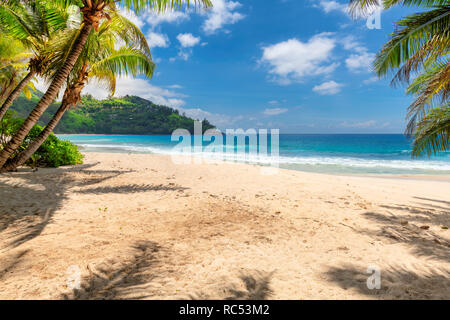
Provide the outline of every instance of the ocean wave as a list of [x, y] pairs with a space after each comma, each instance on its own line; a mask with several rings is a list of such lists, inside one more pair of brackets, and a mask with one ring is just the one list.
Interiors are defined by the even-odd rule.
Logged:
[[170, 151], [169, 147], [166, 151], [166, 149], [147, 146], [128, 145], [110, 144], [95, 144], [81, 143], [76, 145], [85, 148], [94, 150], [101, 149], [106, 149], [122, 151], [138, 152], [151, 153], [162, 153], [167, 154], [165, 153], [170, 152]]
[[163, 148], [151, 146], [126, 145], [112, 144], [86, 144], [79, 144], [85, 148], [95, 150], [103, 149], [144, 153], [149, 153], [171, 155], [186, 155], [202, 157], [209, 159], [216, 160], [243, 162], [266, 165], [280, 164], [281, 165], [289, 165], [320, 166], [377, 169], [375, 168], [386, 169], [413, 170], [421, 170], [445, 172], [450, 172], [450, 162], [434, 160], [405, 160], [389, 159], [391, 160], [335, 156], [283, 156], [275, 157], [258, 155], [254, 153], [211, 152], [193, 152], [185, 153], [178, 149], [171, 147]]

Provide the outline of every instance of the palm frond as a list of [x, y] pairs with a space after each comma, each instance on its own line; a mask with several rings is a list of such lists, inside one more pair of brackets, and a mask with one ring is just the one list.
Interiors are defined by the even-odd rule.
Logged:
[[108, 70], [115, 74], [118, 77], [143, 75], [150, 78], [152, 77], [155, 66], [151, 59], [140, 50], [135, 48], [125, 46], [116, 50], [106, 57], [92, 64], [91, 71], [92, 76], [94, 76], [102, 70]]
[[112, 2], [116, 2], [120, 5], [118, 6], [129, 9], [135, 12], [141, 12], [146, 9], [155, 10], [153, 11], [162, 12], [172, 10], [178, 10], [192, 6], [197, 7], [201, 6], [206, 8], [212, 6], [211, 0], [120, 0], [118, 1], [109, 1]]
[[450, 63], [447, 59], [442, 61], [439, 61], [430, 66], [411, 83], [407, 90], [407, 94], [413, 94], [416, 98], [413, 103], [409, 107], [407, 117], [409, 120], [406, 131], [406, 135], [412, 135], [414, 132], [418, 121], [421, 121], [433, 107], [436, 104], [442, 104], [449, 98], [450, 82]]
[[352, 16], [356, 18], [359, 17], [365, 17], [369, 14], [375, 9], [380, 7], [384, 9], [388, 9], [394, 6], [398, 5], [409, 6], [432, 7], [447, 5], [449, 0], [350, 0], [349, 5], [349, 11]]
[[404, 76], [398, 73], [398, 79], [408, 78], [411, 72], [419, 69], [423, 64], [426, 59], [431, 57], [436, 60], [447, 54], [450, 43], [450, 6], [444, 6], [425, 12], [419, 13], [403, 18], [396, 24], [397, 28], [392, 35], [390, 40], [386, 43], [378, 54], [374, 63], [374, 68], [379, 76], [383, 76], [393, 69], [401, 67], [403, 63], [407, 63], [403, 72]]
[[415, 134], [415, 138], [413, 144], [413, 148], [412, 155], [417, 157], [426, 153], [428, 156], [435, 155], [440, 152], [445, 152], [449, 151], [450, 133], [450, 107], [448, 101], [446, 104], [439, 108], [434, 109], [425, 117], [419, 122]]
[[142, 49], [146, 54], [150, 55], [150, 49], [146, 38], [142, 31], [132, 22], [124, 16], [120, 14], [117, 10], [111, 11], [111, 20], [107, 22], [102, 23], [99, 29], [99, 33], [102, 34], [108, 32], [110, 37], [113, 42], [115, 38], [116, 39], [121, 39], [123, 42], [132, 47], [138, 47]]

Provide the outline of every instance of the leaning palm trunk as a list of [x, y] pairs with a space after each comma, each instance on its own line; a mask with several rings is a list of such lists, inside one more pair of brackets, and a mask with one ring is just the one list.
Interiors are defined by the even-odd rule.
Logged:
[[[14, 88], [14, 76], [12, 75], [11, 74], [11, 78], [6, 85], [5, 83], [0, 91], [0, 101], [2, 104], [9, 95]], [[1, 116], [0, 121], [2, 118]]]
[[1, 172], [6, 172], [11, 171], [24, 164], [39, 148], [45, 141], [54, 129], [65, 112], [69, 107], [69, 106], [63, 102], [62, 104], [54, 116], [45, 128], [37, 138], [31, 142], [29, 146], [15, 157], [7, 162], [0, 171]]
[[87, 19], [86, 18], [84, 24], [76, 41], [72, 49], [63, 65], [56, 75], [45, 94], [44, 95], [25, 121], [20, 129], [8, 143], [0, 153], [0, 168], [2, 168], [10, 156], [14, 153], [24, 140], [29, 132], [38, 121], [41, 116], [57, 96], [59, 91], [65, 82], [73, 68], [85, 45], [89, 35], [93, 27], [93, 22]]
[[0, 122], [14, 101], [19, 95], [28, 83], [32, 80], [36, 73], [32, 70], [31, 70], [27, 75], [16, 87], [9, 95], [3, 103], [3, 104], [0, 109]]
[[21, 152], [15, 157], [7, 162], [0, 170], [0, 172], [6, 172], [11, 171], [24, 164], [34, 154], [50, 135], [59, 122], [66, 111], [71, 107], [81, 101], [81, 92], [84, 88], [87, 77], [87, 73], [83, 71], [81, 72], [79, 80], [75, 85], [68, 87], [65, 91], [61, 105], [53, 117], [48, 124], [35, 140], [33, 140], [25, 150]]

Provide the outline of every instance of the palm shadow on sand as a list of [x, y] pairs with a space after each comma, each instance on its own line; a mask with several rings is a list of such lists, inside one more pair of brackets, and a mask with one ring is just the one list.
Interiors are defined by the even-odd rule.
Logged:
[[149, 241], [138, 241], [131, 247], [135, 253], [133, 257], [124, 263], [119, 261], [119, 267], [114, 267], [115, 261], [109, 261], [98, 267], [94, 270], [90, 270], [90, 274], [83, 278], [79, 289], [75, 288], [70, 293], [61, 295], [61, 299], [72, 300], [98, 300], [121, 299], [143, 299], [150, 298], [152, 290], [148, 290], [147, 286], [159, 276], [153, 271], [153, 267], [158, 263], [158, 252], [162, 249], [157, 243]]
[[249, 273], [248, 272], [241, 274], [240, 279], [244, 285], [244, 289], [237, 288], [234, 286], [229, 287], [227, 290], [229, 292], [229, 296], [225, 297], [225, 300], [265, 300], [269, 299], [273, 292], [270, 285], [271, 279], [274, 273], [253, 272]]
[[[0, 251], [8, 250], [17, 247], [26, 242], [39, 236], [48, 224], [52, 223], [55, 212], [63, 206], [64, 200], [68, 199], [68, 193], [73, 188], [93, 186], [134, 171], [122, 170], [97, 170], [93, 169], [98, 163], [61, 168], [51, 171], [44, 169], [34, 172], [28, 169], [23, 169], [19, 172], [0, 175], [0, 240], [5, 238], [7, 243]], [[143, 185], [131, 184], [120, 186], [110, 187], [99, 186], [80, 190], [75, 192], [86, 194], [94, 194], [99, 195], [113, 193], [124, 194], [142, 192], [169, 191], [183, 191], [187, 189], [180, 186], [170, 185]], [[20, 184], [11, 184], [6, 181], [10, 177], [23, 179]], [[8, 199], [8, 201], [1, 201], [3, 199]]]
[[111, 186], [91, 188], [89, 189], [77, 191], [77, 193], [84, 194], [103, 194], [114, 193], [127, 194], [144, 192], [153, 191], [183, 191], [189, 189], [184, 187], [173, 185], [153, 185], [143, 184], [145, 185], [129, 184], [131, 185], [119, 186]]
[[[90, 169], [98, 164], [90, 164], [63, 168], [59, 168], [57, 172], [49, 173], [47, 169], [42, 169], [37, 172], [25, 169], [15, 173], [2, 174], [0, 181], [0, 199], [8, 199], [8, 201], [0, 201], [0, 237], [7, 240], [7, 245], [0, 249], [1, 250], [6, 250], [14, 248], [40, 235], [47, 225], [52, 222], [52, 218], [55, 212], [62, 207], [63, 200], [67, 199], [67, 191], [74, 187], [93, 185], [100, 183], [126, 173], [125, 171], [115, 171], [93, 170]], [[6, 182], [8, 177], [20, 178], [24, 181], [19, 184], [10, 184]], [[81, 175], [81, 177], [76, 178], [75, 174]], [[11, 227], [12, 230], [7, 230]]]
[[381, 288], [369, 289], [367, 282], [368, 278], [374, 273], [366, 273], [367, 269], [355, 265], [347, 264], [340, 267], [331, 267], [326, 274], [328, 281], [335, 283], [343, 290], [353, 290], [370, 298], [377, 299], [401, 299], [405, 300], [410, 299], [450, 299], [450, 274], [448, 270], [433, 270], [420, 273], [408, 267], [394, 267], [390, 266], [380, 269], [380, 280]]
[[[450, 262], [450, 241], [443, 235], [449, 231], [447, 229], [450, 224], [450, 207], [437, 205], [433, 202], [437, 200], [426, 199], [428, 202], [421, 202], [414, 205], [385, 205], [381, 207], [387, 210], [390, 215], [383, 214], [376, 212], [367, 212], [363, 215], [368, 219], [381, 225], [381, 229], [375, 232], [367, 230], [360, 230], [360, 232], [371, 235], [378, 238], [383, 238], [392, 243], [402, 242], [411, 248], [412, 253], [419, 257], [423, 257]], [[431, 225], [439, 226], [440, 230], [436, 231], [428, 230]], [[402, 213], [399, 215], [393, 214], [393, 210]]]
[[[411, 253], [420, 258], [429, 259], [446, 262], [450, 262], [450, 244], [444, 235], [447, 231], [444, 226], [450, 226], [450, 202], [439, 200], [415, 197], [417, 201], [413, 204], [408, 205], [400, 204], [380, 206], [384, 212], [365, 212], [364, 216], [381, 227], [376, 231], [362, 228], [352, 227], [353, 231], [368, 235], [385, 243], [400, 243], [409, 248]], [[450, 299], [450, 271], [446, 269], [430, 269], [421, 267], [417, 270], [412, 266], [379, 266], [381, 270], [381, 282], [382, 286], [380, 290], [368, 290], [366, 282], [370, 274], [366, 273], [368, 266], [362, 267], [348, 264], [340, 267], [331, 267], [326, 274], [330, 281], [336, 283], [344, 290], [353, 289], [369, 297], [383, 299]], [[435, 225], [444, 227], [436, 232], [427, 228]]]
[[0, 267], [0, 280], [1, 280], [6, 277], [7, 274], [15, 269], [23, 262], [26, 255], [29, 251], [30, 250], [21, 250], [21, 251], [15, 254], [11, 257], [5, 261], [3, 261]]
[[207, 300], [211, 299], [230, 300], [269, 300], [273, 294], [273, 290], [271, 287], [271, 282], [275, 271], [267, 272], [251, 270], [241, 271], [237, 281], [233, 281], [229, 280], [228, 283], [224, 284], [220, 290], [216, 292], [198, 292], [188, 295], [188, 299], [193, 300]]

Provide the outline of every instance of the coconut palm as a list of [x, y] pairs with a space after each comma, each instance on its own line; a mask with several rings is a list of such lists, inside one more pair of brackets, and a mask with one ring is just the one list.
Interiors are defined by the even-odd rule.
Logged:
[[[5, 100], [14, 89], [17, 84], [23, 78], [24, 72], [25, 74], [27, 65], [24, 61], [28, 59], [30, 55], [21, 44], [21, 43], [7, 36], [0, 32], [0, 104]], [[29, 83], [30, 84], [23, 88], [23, 91], [29, 99], [31, 96], [31, 90], [35, 90], [33, 84]]]
[[[422, 143], [416, 140], [423, 136], [421, 126], [417, 125], [436, 107], [445, 109], [449, 107], [447, 103], [449, 96], [450, 82], [450, 62], [448, 58], [450, 43], [450, 0], [383, 0], [382, 5], [386, 9], [398, 4], [409, 6], [421, 6], [427, 10], [402, 18], [396, 23], [396, 27], [389, 40], [383, 47], [376, 57], [374, 64], [374, 70], [380, 76], [384, 76], [391, 71], [396, 71], [391, 85], [396, 85], [400, 83], [410, 83], [412, 74], [416, 77], [407, 89], [407, 93], [413, 94], [415, 99], [408, 109], [408, 123], [406, 131], [406, 135], [415, 135], [414, 146], [432, 146], [433, 143]], [[438, 134], [429, 136], [444, 142], [440, 143], [436, 140], [435, 148], [430, 149], [424, 148], [415, 149], [413, 155], [418, 155], [417, 150], [431, 154], [431, 152], [444, 151], [448, 149], [448, 137], [445, 130], [440, 130]], [[353, 13], [366, 13], [379, 2], [375, 0], [351, 0], [350, 6]]]
[[70, 15], [68, 8], [51, 6], [43, 1], [31, 1], [25, 2], [8, 0], [10, 1], [3, 1], [3, 5], [0, 8], [0, 30], [6, 35], [15, 40], [14, 45], [20, 42], [20, 46], [24, 47], [29, 51], [27, 67], [27, 71], [16, 85], [14, 89], [10, 91], [0, 108], [0, 119], [4, 116], [6, 112], [15, 100], [35, 76], [43, 76], [51, 59], [54, 54], [48, 52], [44, 54], [44, 50], [53, 37], [57, 36], [59, 31], [66, 29], [68, 24], [68, 20]]
[[450, 135], [450, 104], [447, 102], [440, 107], [434, 108], [428, 113], [417, 123], [417, 127], [415, 133], [415, 139], [413, 145], [413, 155], [417, 156], [426, 153], [430, 155], [439, 151], [448, 151]]
[[427, 67], [422, 74], [416, 77], [408, 88], [407, 92], [414, 95], [416, 99], [410, 107], [409, 112], [410, 121], [408, 130], [414, 134], [413, 151], [413, 156], [418, 156], [425, 153], [429, 156], [436, 153], [449, 150], [450, 128], [450, 108], [449, 104], [450, 70], [449, 62], [444, 59], [443, 61], [438, 61]]
[[113, 96], [116, 86], [116, 76], [132, 76], [143, 75], [147, 77], [152, 77], [154, 67], [147, 44], [145, 38], [141, 39], [146, 43], [138, 43], [132, 46], [125, 45], [115, 50], [117, 40], [116, 36], [122, 29], [124, 18], [117, 14], [112, 19], [111, 23], [104, 22], [100, 27], [98, 33], [91, 33], [87, 41], [86, 45], [68, 79], [68, 83], [60, 107], [44, 129], [36, 139], [30, 142], [26, 149], [5, 164], [1, 171], [10, 171], [23, 164], [38, 150], [51, 133], [67, 110], [81, 101], [81, 93], [88, 81], [92, 79], [104, 84]]
[[98, 31], [101, 23], [104, 19], [110, 19], [111, 13], [117, 10], [117, 4], [124, 8], [135, 12], [139, 12], [145, 9], [156, 10], [160, 12], [172, 9], [178, 9], [187, 6], [191, 3], [207, 6], [211, 6], [211, 0], [108, 0], [47, 0], [55, 5], [66, 5], [69, 3], [80, 8], [82, 15], [82, 25], [75, 40], [68, 51], [66, 58], [53, 79], [49, 87], [39, 102], [24, 122], [22, 126], [0, 152], [0, 167], [2, 167], [8, 159], [17, 149], [21, 144], [31, 129], [37, 122], [41, 116], [57, 96], [59, 91], [67, 79], [85, 46], [87, 40], [92, 30]]

